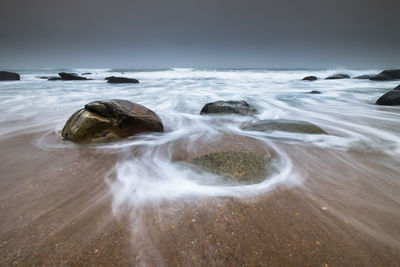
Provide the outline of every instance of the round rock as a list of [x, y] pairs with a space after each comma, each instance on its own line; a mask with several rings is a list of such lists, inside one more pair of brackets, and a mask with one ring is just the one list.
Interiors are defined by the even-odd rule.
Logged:
[[400, 90], [393, 90], [389, 91], [380, 97], [376, 102], [377, 105], [390, 105], [388, 106], [396, 105], [400, 105]]
[[62, 131], [62, 135], [64, 139], [79, 143], [94, 143], [107, 142], [122, 139], [143, 132], [163, 132], [163, 125], [158, 115], [151, 110], [141, 105], [124, 100], [116, 99], [110, 100], [96, 101], [86, 104], [84, 108], [77, 111], [68, 119]]
[[250, 115], [254, 115], [257, 111], [253, 106], [249, 105], [246, 101], [242, 100], [240, 101], [219, 101], [208, 103], [203, 107], [200, 113], [201, 115], [210, 114], [218, 114], [222, 115], [229, 114]]

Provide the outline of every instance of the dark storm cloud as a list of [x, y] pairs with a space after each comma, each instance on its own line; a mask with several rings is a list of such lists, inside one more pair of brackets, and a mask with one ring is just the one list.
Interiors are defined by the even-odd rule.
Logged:
[[117, 0], [112, 1], [98, 0], [63, 1], [53, 0], [3, 0], [0, 6], [0, 66], [5, 67], [52, 67], [71, 66], [104, 67], [155, 67], [178, 66], [243, 67], [330, 67], [334, 66], [365, 67], [395, 66], [400, 64], [400, 19], [398, 13], [400, 9], [400, 1], [390, 0], [377, 1], [366, 0], [344, 1], [309, 0], [303, 1], [291, 0], [241, 0], [185, 0], [153, 0], [139, 1]]

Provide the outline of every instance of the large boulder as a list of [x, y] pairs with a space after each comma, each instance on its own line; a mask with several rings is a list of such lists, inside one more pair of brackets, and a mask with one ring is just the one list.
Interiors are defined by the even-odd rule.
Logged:
[[374, 76], [376, 75], [372, 74], [365, 74], [367, 75], [362, 75], [354, 77], [352, 78], [355, 79], [369, 79]]
[[121, 77], [109, 76], [111, 77], [106, 77], [105, 80], [107, 80], [108, 83], [138, 83], [140, 82], [136, 79], [131, 78]]
[[395, 89], [397, 90], [392, 90], [387, 92], [379, 98], [376, 102], [377, 105], [390, 105], [388, 106], [395, 105], [400, 105], [400, 90], [399, 90]]
[[302, 80], [307, 81], [314, 81], [318, 79], [316, 76], [307, 76], [302, 79]]
[[116, 99], [110, 100], [96, 101], [86, 104], [84, 108], [77, 111], [68, 119], [62, 131], [62, 135], [64, 139], [79, 143], [94, 143], [105, 142], [122, 139], [138, 133], [147, 132], [163, 132], [163, 125], [158, 115], [149, 109], [141, 105], [124, 100]]
[[264, 180], [274, 171], [271, 158], [261, 154], [252, 152], [229, 151], [227, 152], [214, 152], [189, 160], [188, 163], [206, 171], [228, 178], [228, 182], [230, 181], [242, 183], [246, 184], [262, 182]]
[[12, 72], [4, 71], [0, 71], [0, 81], [11, 81], [20, 80], [20, 75], [16, 73]]
[[371, 77], [370, 76], [370, 80], [379, 81], [391, 81], [400, 80], [400, 70], [385, 70], [380, 73]]
[[200, 113], [201, 115], [210, 114], [218, 114], [222, 115], [229, 114], [250, 115], [254, 115], [257, 111], [253, 106], [249, 105], [246, 101], [242, 100], [240, 101], [217, 101], [209, 103], [208, 103], [202, 108]]
[[327, 132], [315, 125], [311, 123], [305, 121], [291, 120], [286, 120], [280, 119], [282, 120], [262, 120], [254, 122], [244, 124], [241, 128], [244, 130], [257, 131], [265, 132], [278, 131], [290, 132], [294, 133], [315, 134], [327, 134]]
[[341, 79], [346, 79], [350, 78], [350, 76], [346, 74], [336, 74], [329, 76], [326, 78], [325, 78], [326, 80]]

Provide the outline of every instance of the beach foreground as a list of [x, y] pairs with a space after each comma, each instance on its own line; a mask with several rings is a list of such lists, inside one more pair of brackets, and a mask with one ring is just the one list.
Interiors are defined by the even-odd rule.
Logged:
[[[241, 198], [227, 197], [196, 198], [147, 204], [131, 213], [127, 210], [114, 217], [112, 210], [112, 198], [104, 178], [116, 160], [116, 155], [105, 155], [95, 151], [80, 150], [44, 151], [39, 149], [32, 143], [37, 136], [27, 135], [1, 141], [1, 196], [0, 265], [67, 265], [72, 266], [93, 265], [159, 265], [234, 266], [238, 265], [357, 266], [396, 266], [400, 259], [399, 234], [398, 211], [390, 216], [386, 213], [374, 213], [374, 209], [354, 205], [355, 195], [349, 195], [335, 187], [346, 186], [346, 182], [332, 185], [320, 179], [318, 173], [310, 173], [304, 186], [291, 188], [278, 188], [273, 192]], [[365, 224], [380, 225], [382, 232], [371, 233], [355, 220], [358, 216], [371, 220]], [[360, 192], [370, 192], [372, 198], [377, 196], [373, 189], [360, 183]], [[396, 211], [397, 207], [394, 202], [378, 203]]]

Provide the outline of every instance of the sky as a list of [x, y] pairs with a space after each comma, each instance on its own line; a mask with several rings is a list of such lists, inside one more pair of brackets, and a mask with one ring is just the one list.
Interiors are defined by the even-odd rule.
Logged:
[[259, 68], [333, 68], [337, 67], [358, 68], [400, 68], [400, 0], [394, 0], [190, 0], [62, 0], [0, 0], [0, 68], [42, 68], [81, 67], [104, 68], [148, 68], [193, 67]]

